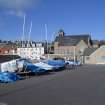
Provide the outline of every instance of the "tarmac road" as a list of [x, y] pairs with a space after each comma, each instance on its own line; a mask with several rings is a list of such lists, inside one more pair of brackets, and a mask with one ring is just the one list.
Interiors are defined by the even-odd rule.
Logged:
[[41, 76], [37, 76], [24, 80], [18, 81], [14, 83], [8, 84], [0, 84], [0, 105], [105, 105], [105, 66], [88, 65], [84, 65], [75, 69], [61, 71], [59, 72], [53, 72], [50, 74]]

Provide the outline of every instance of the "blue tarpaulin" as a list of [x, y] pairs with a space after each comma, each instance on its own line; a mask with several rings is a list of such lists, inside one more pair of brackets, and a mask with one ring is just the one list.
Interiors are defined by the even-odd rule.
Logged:
[[26, 66], [26, 71], [29, 71], [33, 73], [40, 74], [47, 72], [46, 71], [46, 70], [34, 65], [30, 63], [29, 62]]
[[6, 72], [1, 72], [0, 75], [0, 82], [4, 82], [5, 83], [9, 82], [13, 82], [21, 79], [20, 76], [16, 75], [16, 73]]
[[63, 60], [48, 60], [44, 62], [47, 63], [49, 65], [54, 66], [54, 68], [58, 69], [65, 66], [65, 61]]
[[81, 64], [81, 62], [79, 61], [68, 60], [64, 62], [67, 64], [70, 65], [80, 66]]

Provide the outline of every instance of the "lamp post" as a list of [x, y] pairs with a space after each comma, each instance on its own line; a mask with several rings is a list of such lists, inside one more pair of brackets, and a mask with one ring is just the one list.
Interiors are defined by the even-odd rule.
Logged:
[[76, 60], [76, 47], [75, 46], [73, 47], [74, 51], [74, 63]]

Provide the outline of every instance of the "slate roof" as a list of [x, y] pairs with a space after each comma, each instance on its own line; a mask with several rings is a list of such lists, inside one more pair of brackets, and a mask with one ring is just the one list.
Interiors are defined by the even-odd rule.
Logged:
[[85, 56], [89, 56], [99, 48], [86, 48], [84, 51], [83, 55]]
[[0, 55], [0, 63], [6, 62], [10, 61], [14, 59], [19, 59], [21, 57], [17, 55]]
[[0, 48], [11, 48], [15, 46], [13, 44], [1, 43], [0, 44]]
[[71, 35], [69, 36], [64, 36], [62, 37], [58, 36], [55, 38], [55, 42], [59, 42], [59, 46], [74, 46], [78, 44], [81, 40], [84, 40], [87, 45], [88, 43], [88, 38], [91, 36], [87, 35]]

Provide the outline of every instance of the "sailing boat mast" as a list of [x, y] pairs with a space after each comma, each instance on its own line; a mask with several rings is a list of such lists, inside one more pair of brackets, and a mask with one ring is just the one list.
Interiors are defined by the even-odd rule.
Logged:
[[29, 33], [28, 43], [30, 43], [30, 38], [32, 30], [32, 21], [31, 21]]
[[24, 14], [23, 26], [23, 30], [22, 41], [22, 47], [23, 47], [25, 35], [25, 27], [26, 15]]
[[[48, 35], [47, 24], [45, 24], [45, 29], [46, 41], [46, 49], [48, 55], [48, 36], [47, 38]], [[49, 59], [49, 54], [48, 57]]]

